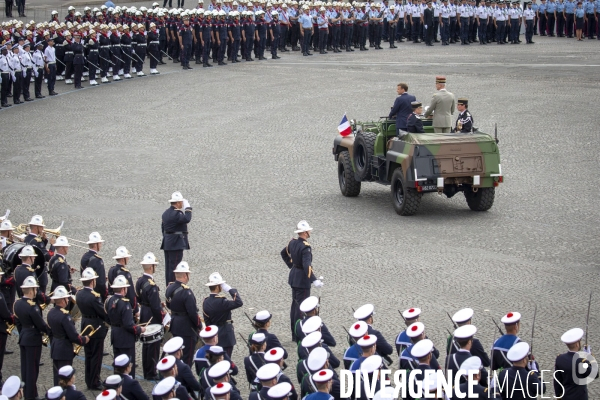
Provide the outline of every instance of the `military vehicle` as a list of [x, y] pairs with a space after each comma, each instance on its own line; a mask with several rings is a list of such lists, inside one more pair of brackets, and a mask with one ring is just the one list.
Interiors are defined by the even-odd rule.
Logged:
[[341, 192], [345, 197], [354, 197], [359, 195], [362, 182], [375, 182], [391, 186], [391, 197], [394, 209], [400, 215], [406, 216], [415, 214], [418, 210], [423, 194], [428, 193], [444, 194], [449, 198], [460, 192], [464, 194], [467, 204], [472, 211], [488, 211], [493, 205], [496, 187], [503, 182], [497, 136], [493, 137], [476, 129], [471, 133], [433, 133], [430, 120], [423, 119], [425, 133], [408, 133], [401, 131], [398, 138], [394, 120], [383, 119], [372, 122], [362, 122], [350, 121], [352, 135], [335, 137], [332, 151], [338, 166], [338, 179]]

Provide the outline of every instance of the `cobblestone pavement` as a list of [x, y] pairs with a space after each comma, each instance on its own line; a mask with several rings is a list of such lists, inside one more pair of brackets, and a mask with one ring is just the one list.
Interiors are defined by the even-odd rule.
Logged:
[[[290, 297], [286, 269], [279, 255], [301, 218], [313, 225], [314, 268], [324, 279], [321, 316], [338, 339], [337, 356], [343, 355], [343, 330], [352, 323], [351, 308], [370, 302], [376, 305], [375, 326], [392, 342], [402, 325], [396, 310], [418, 305], [429, 336], [442, 349], [450, 322], [445, 314], [468, 306], [475, 309], [474, 323], [486, 349], [496, 336], [490, 315], [498, 319], [509, 310], [523, 313], [521, 338], [530, 342], [532, 313], [537, 303], [535, 353], [543, 369], [553, 369], [554, 357], [565, 349], [558, 339], [567, 328], [584, 327], [589, 291], [598, 287], [599, 183], [597, 105], [600, 99], [600, 54], [595, 41], [578, 42], [536, 37], [536, 45], [422, 47], [404, 43], [398, 49], [309, 57], [284, 52], [282, 59], [184, 71], [171, 63], [156, 77], [139, 78], [74, 92], [61, 81], [56, 84], [61, 95], [0, 111], [3, 124], [0, 179], [1, 207], [10, 208], [13, 224], [27, 222], [34, 213], [43, 215], [50, 229], [65, 221], [64, 235], [82, 240], [97, 229], [107, 241], [102, 252], [108, 270], [115, 248], [124, 244], [131, 251], [133, 277], [141, 275], [139, 263], [144, 252], [153, 251], [160, 259], [160, 216], [172, 191], [181, 190], [195, 208], [190, 230], [191, 250], [184, 256], [193, 268], [192, 286], [199, 300], [208, 294], [203, 285], [212, 271], [219, 271], [232, 286], [239, 289], [247, 313], [267, 309], [275, 315], [273, 330], [293, 354], [288, 325]], [[434, 75], [446, 74], [450, 92], [468, 98], [478, 128], [490, 132], [498, 126], [505, 183], [497, 190], [496, 203], [488, 213], [470, 212], [461, 194], [449, 200], [432, 194], [425, 197], [418, 215], [400, 218], [393, 212], [388, 187], [366, 183], [358, 198], [343, 198], [339, 191], [331, 147], [341, 117], [371, 119], [387, 114], [394, 100], [397, 82], [408, 82], [410, 92], [427, 104], [434, 91]], [[600, 347], [599, 294], [595, 294], [589, 332], [590, 344]], [[11, 337], [7, 346], [16, 352], [5, 359], [4, 377], [19, 371], [17, 337]], [[44, 350], [40, 390], [51, 385], [51, 360]], [[247, 335], [251, 329], [240, 309], [234, 313], [236, 331]], [[67, 260], [77, 266], [83, 250], [72, 248]], [[233, 358], [240, 365], [246, 349], [238, 343]], [[79, 387], [83, 387], [83, 360], [76, 359]], [[597, 382], [590, 386], [591, 399], [600, 395]], [[156, 277], [164, 295], [163, 270]], [[238, 386], [247, 394], [242, 371]], [[293, 375], [295, 355], [291, 355], [289, 374]]]

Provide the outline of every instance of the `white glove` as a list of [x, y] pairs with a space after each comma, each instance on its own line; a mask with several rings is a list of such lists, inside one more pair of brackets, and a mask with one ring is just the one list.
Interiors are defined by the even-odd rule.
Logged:
[[37, 69], [34, 69], [34, 74], [35, 78], [39, 77], [39, 72], [38, 74]]
[[22, 73], [23, 77], [26, 77], [27, 74], [26, 70], [23, 70]]
[[16, 82], [17, 78], [16, 80], [16, 76], [13, 72], [12, 77], [13, 82]]
[[135, 50], [132, 49], [132, 54], [136, 54]]
[[586, 345], [585, 347], [584, 345], [582, 351], [588, 354], [591, 354], [591, 345]]
[[539, 369], [539, 367], [536, 361], [529, 361], [527, 365], [529, 370], [537, 372]]
[[5, 237], [1, 237], [0, 241], [2, 248], [6, 247], [6, 239]]
[[224, 283], [223, 283], [220, 285], [222, 290], [228, 292], [232, 289], [228, 284]]
[[429, 27], [426, 25], [423, 27], [426, 29]]
[[187, 199], [183, 199], [183, 208], [184, 210], [188, 208], [191, 208], [191, 206], [188, 200]]
[[315, 288], [318, 288], [323, 287], [324, 284], [323, 283], [321, 280], [318, 279], [312, 282]]

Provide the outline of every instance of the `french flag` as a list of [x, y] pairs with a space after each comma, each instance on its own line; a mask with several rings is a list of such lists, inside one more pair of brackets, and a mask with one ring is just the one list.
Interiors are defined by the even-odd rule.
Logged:
[[352, 133], [352, 129], [348, 120], [347, 119], [346, 115], [345, 113], [338, 127], [338, 132], [339, 130], [340, 135], [344, 136], [344, 137], [349, 135]]

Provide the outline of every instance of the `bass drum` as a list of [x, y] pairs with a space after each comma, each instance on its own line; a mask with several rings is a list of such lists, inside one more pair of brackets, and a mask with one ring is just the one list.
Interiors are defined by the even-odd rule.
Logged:
[[[26, 244], [21, 242], [17, 243], [14, 243], [6, 247], [4, 250], [2, 262], [2, 268], [6, 276], [8, 276], [13, 273], [17, 266], [22, 263], [19, 257], [19, 253]], [[36, 274], [39, 276], [42, 272], [45, 265], [45, 260], [44, 256], [42, 252], [38, 247], [32, 246], [37, 255], [35, 259], [34, 264], [32, 267], [36, 268]]]

